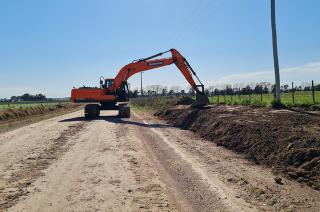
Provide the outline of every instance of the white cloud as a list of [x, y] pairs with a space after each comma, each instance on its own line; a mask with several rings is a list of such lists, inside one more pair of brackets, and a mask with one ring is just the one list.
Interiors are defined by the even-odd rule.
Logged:
[[[313, 62], [302, 66], [292, 67], [288, 68], [284, 68], [280, 70], [280, 74], [281, 84], [286, 83], [294, 82], [298, 84], [302, 82], [314, 80], [319, 83], [320, 79], [320, 62]], [[241, 83], [245, 83], [270, 82], [274, 82], [274, 70], [264, 71], [249, 72], [241, 73], [226, 75], [212, 82], [208, 82], [205, 84], [211, 85], [228, 84]]]

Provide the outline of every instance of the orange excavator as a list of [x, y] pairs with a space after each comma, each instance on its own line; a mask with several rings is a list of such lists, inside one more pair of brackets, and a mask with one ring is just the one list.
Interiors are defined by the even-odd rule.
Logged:
[[[196, 93], [196, 101], [190, 106], [199, 108], [205, 106], [210, 102], [204, 92], [204, 86], [199, 79], [187, 60], [175, 49], [170, 49], [170, 50], [163, 52], [157, 54], [143, 59], [135, 60], [122, 68], [114, 79], [106, 79], [100, 76], [100, 87], [81, 87], [72, 89], [71, 94], [71, 98], [72, 102], [83, 102], [90, 103], [85, 106], [85, 118], [94, 118], [99, 116], [101, 110], [119, 110], [119, 117], [126, 118], [130, 118], [130, 108], [128, 104], [129, 96], [129, 91], [127, 81], [134, 74], [144, 71], [170, 65], [174, 63], [184, 76]], [[153, 59], [169, 52], [171, 52], [171, 57], [167, 58]], [[196, 77], [200, 84], [196, 84], [192, 76], [193, 75]]]

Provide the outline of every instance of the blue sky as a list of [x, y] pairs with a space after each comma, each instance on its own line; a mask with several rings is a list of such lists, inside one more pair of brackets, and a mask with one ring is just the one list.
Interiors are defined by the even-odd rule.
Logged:
[[[121, 67], [135, 59], [146, 57], [175, 47], [187, 58], [205, 84], [210, 85], [229, 83], [241, 83], [267, 81], [273, 81], [273, 67], [270, 20], [270, 0], [164, 0], [160, 1], [142, 0], [128, 1], [118, 0], [0, 0], [0, 98], [27, 93], [43, 93], [50, 97], [60, 97], [69, 96], [71, 87], [84, 85], [91, 86], [98, 85], [99, 76], [114, 77]], [[282, 83], [293, 81], [298, 82], [314, 80], [320, 83], [320, 0], [277, 0], [277, 19], [280, 67]], [[144, 73], [145, 86], [154, 84], [188, 86], [183, 77], [174, 65]], [[139, 75], [130, 78], [131, 88], [139, 87]]]

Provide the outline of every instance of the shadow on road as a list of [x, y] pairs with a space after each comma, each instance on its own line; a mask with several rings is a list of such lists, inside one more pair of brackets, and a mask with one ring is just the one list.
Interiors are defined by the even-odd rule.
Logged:
[[86, 119], [83, 117], [78, 117], [66, 119], [59, 121], [60, 122], [71, 122], [84, 121], [89, 122], [95, 120], [104, 120], [108, 122], [119, 124], [128, 124], [133, 125], [150, 128], [165, 128], [170, 127], [170, 125], [162, 124], [147, 124], [140, 122], [130, 120], [126, 119], [122, 119], [115, 115], [116, 116], [112, 116], [112, 115], [110, 116], [100, 116], [94, 119]]

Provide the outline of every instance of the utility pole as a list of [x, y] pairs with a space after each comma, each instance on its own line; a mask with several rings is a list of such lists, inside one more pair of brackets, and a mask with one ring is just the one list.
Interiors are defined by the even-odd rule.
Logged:
[[140, 72], [141, 74], [141, 86], [140, 93], [141, 91], [141, 96], [143, 96], [143, 92], [142, 83], [142, 73], [144, 72]]
[[279, 64], [278, 58], [277, 39], [276, 25], [275, 8], [275, 0], [271, 0], [271, 17], [272, 35], [273, 53], [274, 62], [275, 78], [275, 91], [276, 101], [280, 102], [281, 101], [280, 90], [280, 83]]

